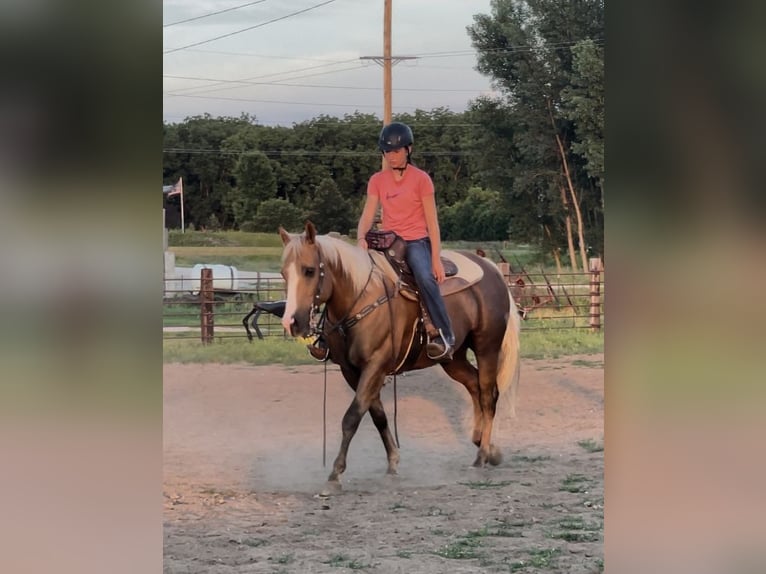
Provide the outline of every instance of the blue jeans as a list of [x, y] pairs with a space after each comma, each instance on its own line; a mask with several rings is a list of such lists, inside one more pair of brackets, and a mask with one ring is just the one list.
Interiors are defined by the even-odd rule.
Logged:
[[428, 237], [422, 239], [407, 241], [406, 261], [412, 271], [423, 302], [435, 327], [441, 330], [447, 343], [454, 344], [454, 337], [451, 324], [443, 299], [439, 290], [439, 286], [434, 276], [431, 261], [431, 243]]

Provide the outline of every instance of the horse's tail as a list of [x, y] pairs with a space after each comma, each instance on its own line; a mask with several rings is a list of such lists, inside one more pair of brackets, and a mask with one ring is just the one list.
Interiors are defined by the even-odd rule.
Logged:
[[497, 386], [499, 395], [510, 389], [510, 414], [515, 417], [515, 405], [520, 373], [520, 347], [519, 343], [520, 319], [516, 305], [509, 289], [507, 290], [509, 299], [509, 309], [505, 333], [502, 342], [498, 364]]

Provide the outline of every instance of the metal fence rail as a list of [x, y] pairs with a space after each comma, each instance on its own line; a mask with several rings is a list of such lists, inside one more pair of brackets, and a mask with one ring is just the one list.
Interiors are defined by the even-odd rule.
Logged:
[[[260, 279], [257, 288], [241, 288], [233, 292], [215, 288], [211, 268], [200, 270], [200, 278], [192, 292], [189, 288], [178, 288], [176, 279], [166, 279], [165, 296], [163, 300], [163, 339], [196, 339], [208, 344], [215, 339], [247, 338], [243, 320], [257, 303], [282, 301], [286, 297], [284, 280], [280, 278]], [[503, 264], [499, 265], [522, 317], [522, 330], [583, 329], [598, 331], [604, 327], [604, 279], [603, 266], [599, 259], [592, 259], [589, 273], [562, 273], [552, 276], [542, 271], [515, 270]], [[287, 337], [279, 318], [267, 312], [253, 314], [247, 321], [263, 337]]]

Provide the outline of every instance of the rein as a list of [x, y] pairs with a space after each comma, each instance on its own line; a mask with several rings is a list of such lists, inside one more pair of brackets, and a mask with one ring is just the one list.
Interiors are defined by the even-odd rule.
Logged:
[[[371, 281], [374, 269], [377, 265], [371, 256], [370, 271], [366, 282], [344, 317], [330, 327], [326, 334], [338, 330], [344, 337], [351, 328], [382, 305], [388, 302], [392, 351], [392, 361], [394, 365], [393, 380], [394, 406], [394, 435], [396, 444], [400, 449], [397, 420], [398, 410], [396, 360], [397, 354], [393, 329], [394, 321], [393, 310], [391, 306], [391, 300], [395, 297], [395, 293], [390, 294], [383, 274], [383, 285], [385, 293], [374, 302], [365, 306], [352, 316], [351, 312], [364, 294]], [[322, 312], [318, 321], [316, 316], [319, 312], [322, 287], [325, 275], [325, 267], [321, 255], [321, 251], [318, 250], [319, 264], [319, 279], [313, 300], [311, 314], [311, 331], [315, 334], [323, 334], [317, 327], [324, 322], [330, 322], [327, 313], [327, 307]], [[327, 390], [327, 365], [325, 361], [324, 378], [323, 415], [323, 466], [326, 466], [326, 412]]]

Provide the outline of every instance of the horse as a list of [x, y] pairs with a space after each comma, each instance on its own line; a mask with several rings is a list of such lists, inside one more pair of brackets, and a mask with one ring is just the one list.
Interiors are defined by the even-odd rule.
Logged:
[[[342, 441], [328, 480], [330, 486], [340, 489], [340, 477], [346, 469], [348, 448], [364, 415], [369, 412], [382, 440], [387, 456], [387, 474], [396, 475], [400, 452], [390, 430], [380, 394], [387, 375], [426, 368], [437, 364], [426, 355], [419, 302], [405, 296], [397, 274], [379, 253], [366, 250], [329, 235], [319, 235], [313, 223], [307, 221], [303, 233], [291, 234], [280, 226], [279, 231], [283, 244], [281, 272], [286, 284], [287, 298], [281, 324], [294, 338], [320, 334], [328, 346], [330, 360], [339, 365], [342, 375], [355, 394], [342, 419]], [[499, 394], [509, 390], [512, 412], [519, 378], [519, 340], [520, 318], [503, 276], [493, 262], [470, 252], [447, 252], [467, 259], [477, 273], [472, 282], [451, 277], [440, 285], [443, 294], [449, 282], [462, 281], [444, 299], [456, 339], [452, 360], [438, 363], [448, 375], [466, 388], [473, 402], [472, 442], [479, 448], [473, 466], [498, 465], [502, 460], [501, 450], [490, 441]], [[466, 357], [469, 349], [475, 354], [476, 366]], [[324, 313], [317, 318], [321, 305]]]

